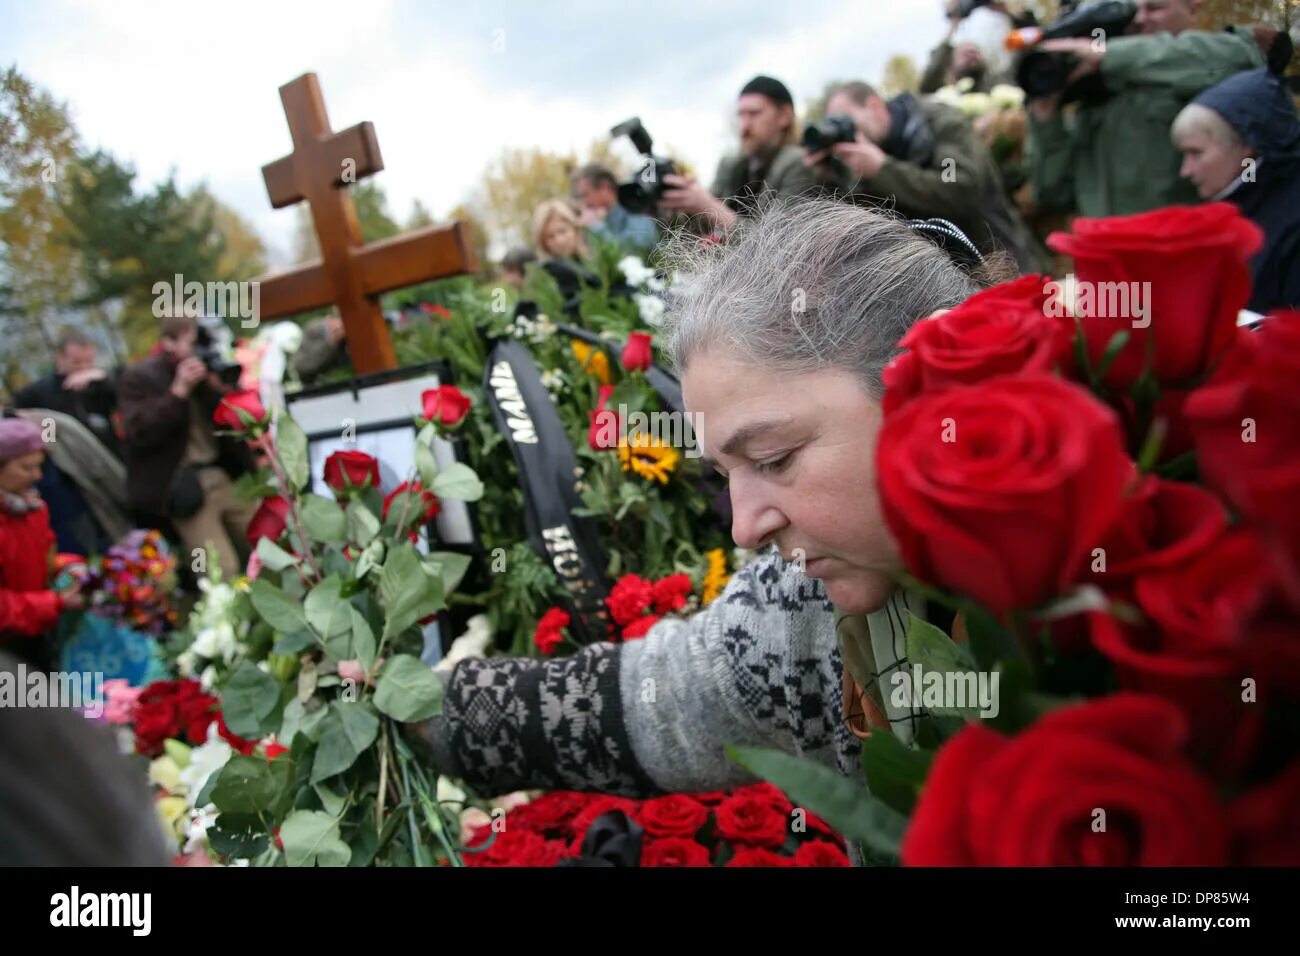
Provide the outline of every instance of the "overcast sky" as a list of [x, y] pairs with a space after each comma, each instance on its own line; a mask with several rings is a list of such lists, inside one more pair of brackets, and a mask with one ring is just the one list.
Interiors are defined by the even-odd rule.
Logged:
[[570, 0], [549, 5], [527, 0], [276, 0], [200, 2], [165, 0], [42, 0], [0, 6], [0, 66], [12, 65], [67, 104], [83, 140], [133, 164], [144, 182], [153, 182], [173, 171], [186, 187], [201, 181], [253, 223], [278, 265], [290, 259], [295, 213], [271, 210], [260, 174], [260, 166], [288, 152], [291, 144], [276, 89], [305, 71], [317, 72], [335, 130], [369, 119], [375, 125], [386, 169], [377, 175], [400, 222], [418, 197], [438, 218], [473, 192], [487, 163], [509, 146], [583, 150], [617, 121], [639, 114], [657, 142], [696, 167], [706, 180], [735, 137], [731, 115], [740, 85], [760, 71], [786, 81], [800, 108], [831, 79], [879, 79], [885, 60], [894, 53], [909, 53], [919, 64], [944, 30], [940, 0], [652, 0], [635, 4]]

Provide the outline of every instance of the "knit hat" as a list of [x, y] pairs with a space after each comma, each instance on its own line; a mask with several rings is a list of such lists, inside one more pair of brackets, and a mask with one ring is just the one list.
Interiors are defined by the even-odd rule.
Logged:
[[0, 463], [37, 451], [45, 450], [41, 431], [37, 426], [23, 419], [17, 418], [0, 419]]
[[785, 104], [793, 106], [793, 99], [787, 87], [777, 79], [764, 75], [759, 75], [750, 80], [742, 89], [740, 95], [755, 93], [765, 96], [779, 104]]

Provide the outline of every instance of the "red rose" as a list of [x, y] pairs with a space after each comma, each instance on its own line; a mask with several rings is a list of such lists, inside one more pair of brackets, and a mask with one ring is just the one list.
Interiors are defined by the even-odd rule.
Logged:
[[786, 839], [789, 819], [764, 796], [746, 795], [733, 795], [715, 808], [718, 833], [722, 838], [732, 842], [749, 845], [775, 847], [780, 846]]
[[637, 619], [622, 629], [622, 637], [624, 641], [642, 638], [661, 620], [661, 616], [655, 615], [647, 615]]
[[412, 494], [418, 494], [420, 502], [420, 511], [417, 516], [412, 514], [413, 508], [408, 508], [407, 520], [408, 524], [421, 525], [426, 524], [434, 519], [440, 511], [440, 499], [433, 493], [424, 489], [419, 481], [401, 483], [388, 495], [384, 499], [382, 507], [382, 520], [387, 521], [394, 501], [400, 496], [408, 492]]
[[669, 837], [648, 841], [642, 851], [640, 866], [645, 867], [710, 867], [710, 858], [708, 849], [691, 839], [682, 837]]
[[1008, 738], [981, 725], [968, 725], [939, 749], [901, 845], [901, 861], [908, 866], [1078, 866], [1082, 865], [1215, 866], [1227, 862], [1226, 821], [1209, 782], [1194, 771], [1182, 754], [1187, 725], [1178, 709], [1159, 698], [1123, 693], [1053, 710], [1021, 734]]
[[[494, 833], [490, 825], [483, 827], [468, 841], [472, 852], [465, 852], [463, 858], [467, 866], [499, 867], [521, 865], [533, 865], [528, 862], [550, 854], [545, 845], [548, 841], [534, 831], [522, 828], [512, 829], [507, 825], [503, 830]], [[485, 850], [472, 850], [490, 842]]]
[[642, 806], [638, 821], [648, 834], [655, 837], [693, 837], [709, 819], [709, 809], [687, 795], [671, 794], [645, 801]]
[[274, 542], [285, 533], [290, 504], [288, 500], [280, 495], [263, 499], [248, 526], [246, 536], [251, 546], [256, 548], [258, 540], [268, 538]]
[[423, 418], [427, 421], [436, 421], [446, 428], [452, 428], [459, 424], [467, 415], [471, 406], [471, 400], [455, 386], [445, 385], [422, 393]]
[[948, 312], [915, 323], [898, 343], [905, 351], [884, 369], [883, 380], [886, 390], [882, 405], [887, 415], [917, 394], [977, 383], [1000, 374], [1052, 372], [1059, 366], [1068, 365], [1073, 329], [1065, 319], [1047, 317], [1044, 308], [1046, 277], [1031, 275], [980, 292]]
[[569, 846], [561, 840], [525, 841], [525, 843], [509, 861], [508, 865], [522, 867], [555, 867], [560, 860], [574, 855]]
[[1201, 552], [1227, 528], [1227, 514], [1217, 498], [1199, 486], [1147, 476], [1124, 503], [1123, 510], [1100, 544], [1105, 564], [1094, 569], [1095, 559], [1090, 559], [1089, 568], [1092, 580], [1106, 590], [1114, 591], [1127, 584], [1133, 577], [1173, 566]]
[[[1105, 375], [1106, 384], [1123, 391], [1137, 380], [1150, 356], [1157, 380], [1176, 385], [1208, 370], [1232, 342], [1239, 310], [1246, 304], [1250, 289], [1249, 260], [1262, 244], [1262, 232], [1231, 203], [1219, 202], [1195, 206], [1166, 208], [1129, 216], [1074, 220], [1073, 234], [1053, 233], [1047, 241], [1054, 250], [1073, 256], [1077, 277], [1093, 295], [1093, 308], [1080, 308], [1078, 317], [1091, 365], [1094, 369], [1115, 333], [1127, 330], [1130, 338]], [[1129, 307], [1119, 316], [1099, 303], [1113, 290], [1125, 290]], [[1143, 310], [1134, 309], [1134, 296], [1145, 298]]]
[[1249, 866], [1300, 866], [1300, 822], [1295, 809], [1300, 805], [1300, 761], [1294, 761], [1269, 783], [1249, 791], [1236, 799], [1230, 806], [1228, 815], [1233, 831], [1233, 864]]
[[567, 791], [551, 791], [509, 811], [506, 822], [507, 828], [522, 828], [535, 830], [548, 836], [568, 838], [571, 821], [585, 807], [586, 799], [583, 794]]
[[540, 619], [534, 633], [534, 642], [542, 654], [549, 656], [562, 644], [565, 638], [562, 631], [571, 621], [571, 615], [559, 608], [551, 608]]
[[651, 593], [654, 609], [657, 613], [662, 614], [681, 609], [685, 605], [692, 588], [691, 578], [687, 575], [680, 573], [662, 578], [653, 584]]
[[729, 867], [791, 867], [795, 865], [791, 858], [782, 856], [769, 850], [760, 848], [740, 848], [724, 866]]
[[633, 623], [646, 609], [652, 600], [652, 587], [650, 582], [634, 574], [627, 574], [620, 578], [612, 588], [606, 602], [614, 622], [621, 626]]
[[258, 743], [254, 740], [248, 740], [237, 735], [230, 731], [224, 720], [224, 715], [217, 711], [217, 722], [219, 735], [237, 752], [244, 755], [252, 754]]
[[342, 450], [333, 453], [326, 460], [323, 472], [324, 481], [337, 497], [348, 497], [353, 491], [379, 486], [379, 464], [376, 458], [363, 452], [350, 450]]
[[845, 853], [836, 845], [826, 841], [814, 840], [802, 844], [796, 851], [794, 858], [794, 865], [798, 867], [851, 867], [851, 862]]
[[739, 787], [733, 791], [733, 795], [746, 798], [751, 797], [765, 801], [780, 813], [789, 819], [794, 806], [781, 790], [769, 782], [759, 782]]
[[607, 450], [614, 450], [618, 449], [620, 425], [617, 411], [605, 407], [614, 390], [614, 386], [602, 385], [598, 387], [599, 398], [596, 408], [590, 412], [590, 422], [588, 438], [589, 447], [596, 451]]
[[213, 422], [220, 427], [240, 432], [252, 434], [261, 430], [269, 423], [270, 417], [263, 405], [256, 390], [241, 390], [224, 394], [213, 415]]
[[653, 350], [651, 344], [652, 338], [650, 334], [632, 331], [621, 353], [621, 362], [626, 371], [644, 371], [649, 368], [653, 361]]
[[590, 800], [574, 817], [570, 823], [570, 832], [576, 843], [580, 844], [591, 824], [599, 817], [616, 810], [624, 812], [630, 820], [635, 820], [640, 808], [637, 802], [626, 798], [604, 795], [599, 795]]
[[907, 568], [924, 581], [958, 591], [997, 612], [1029, 608], [1065, 593], [1083, 572], [1092, 549], [1121, 510], [1123, 489], [1134, 473], [1114, 413], [1080, 387], [1049, 376], [1002, 376], [984, 383], [915, 398], [884, 421], [875, 455], [883, 511]]
[[1241, 331], [1232, 350], [1208, 382], [1189, 396], [1183, 409], [1194, 437], [1202, 480], [1226, 496], [1243, 514], [1269, 545], [1274, 563], [1296, 606], [1300, 608], [1300, 507], [1296, 507], [1296, 488], [1300, 486], [1300, 393], [1295, 386], [1300, 377], [1300, 311], [1274, 312], [1257, 333]]
[[277, 741], [273, 740], [265, 745], [263, 753], [267, 760], [273, 760], [282, 754], [289, 752], [290, 748], [284, 746]]
[[138, 753], [151, 757], [157, 757], [162, 751], [163, 742], [176, 733], [174, 708], [168, 701], [147, 706], [138, 706], [134, 716], [135, 746]]

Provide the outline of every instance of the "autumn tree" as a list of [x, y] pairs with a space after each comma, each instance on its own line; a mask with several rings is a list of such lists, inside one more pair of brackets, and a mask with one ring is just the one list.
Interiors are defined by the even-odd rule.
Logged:
[[903, 54], [895, 54], [885, 62], [880, 91], [883, 96], [890, 97], [906, 92], [916, 92], [919, 86], [919, 71], [911, 57]]

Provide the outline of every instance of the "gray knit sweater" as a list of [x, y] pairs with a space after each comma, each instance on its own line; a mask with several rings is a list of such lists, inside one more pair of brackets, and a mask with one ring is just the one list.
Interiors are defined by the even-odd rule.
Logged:
[[669, 792], [712, 791], [751, 781], [755, 778], [726, 759], [725, 743], [776, 748], [817, 761], [847, 775], [860, 775], [860, 743], [841, 720], [842, 664], [835, 632], [834, 612], [821, 583], [782, 561], [774, 549], [738, 572], [715, 602], [686, 620], [664, 619], [639, 641], [595, 644], [570, 657], [547, 661], [519, 658], [466, 659], [457, 664], [446, 683], [443, 715], [422, 727], [436, 769], [487, 795], [532, 788], [594, 790], [643, 797]]

